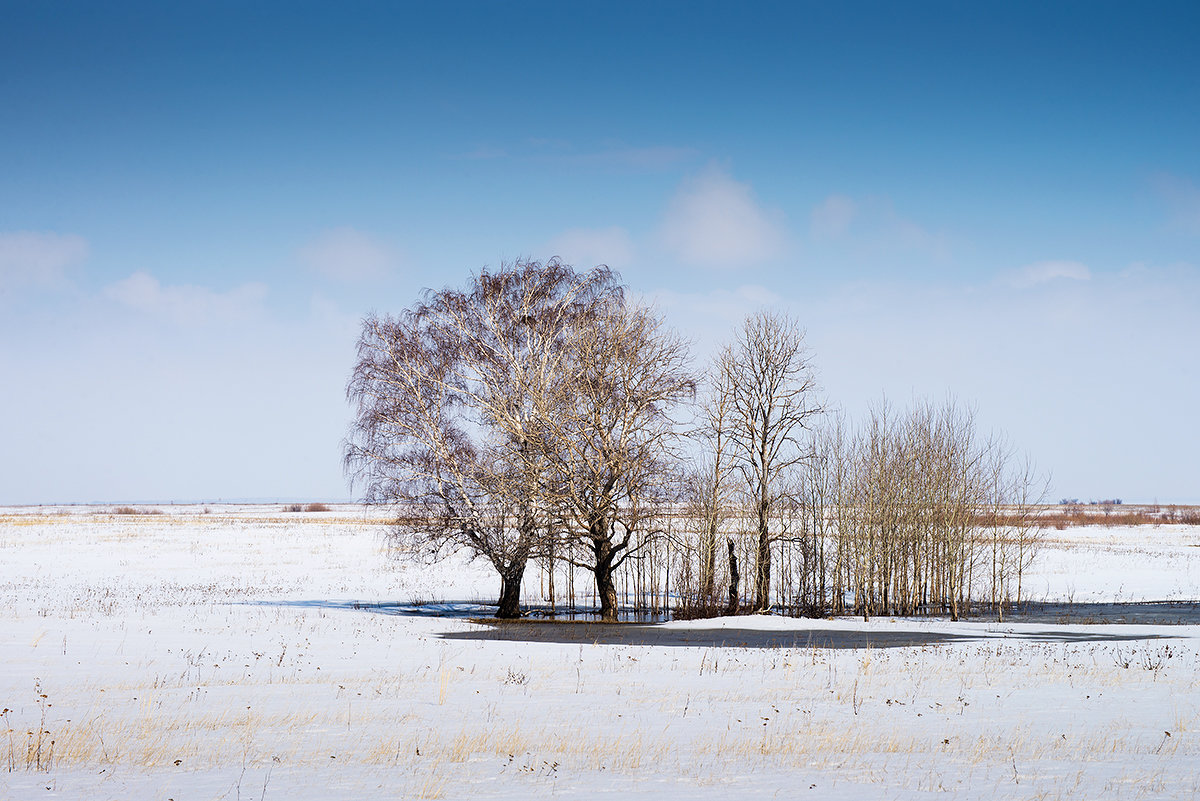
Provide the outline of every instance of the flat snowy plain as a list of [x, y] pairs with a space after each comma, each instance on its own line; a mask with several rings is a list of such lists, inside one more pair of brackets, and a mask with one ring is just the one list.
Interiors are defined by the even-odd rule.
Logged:
[[[378, 519], [356, 507], [287, 515], [275, 507], [164, 507], [161, 515], [115, 515], [90, 507], [0, 509], [0, 707], [0, 797], [8, 799], [308, 799], [606, 797], [715, 798], [738, 796], [827, 799], [1004, 798], [1195, 798], [1200, 796], [1200, 630], [1191, 607], [1149, 606], [1139, 624], [1084, 623], [1053, 606], [1034, 622], [915, 620], [795, 620], [760, 616], [647, 626], [530, 623], [501, 629], [456, 617], [421, 616], [402, 604], [492, 597], [497, 584], [485, 568], [456, 562], [428, 568], [389, 558]], [[1035, 599], [1079, 604], [1200, 599], [1200, 526], [1052, 529], [1027, 585]]]

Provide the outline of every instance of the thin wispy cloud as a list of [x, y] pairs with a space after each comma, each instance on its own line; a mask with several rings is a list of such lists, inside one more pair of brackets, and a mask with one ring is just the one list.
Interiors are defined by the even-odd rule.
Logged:
[[1066, 260], [1047, 260], [1029, 264], [1007, 274], [1006, 283], [1018, 288], [1028, 288], [1057, 281], [1089, 281], [1092, 276], [1090, 269], [1082, 262]]
[[814, 241], [871, 253], [894, 255], [899, 252], [918, 254], [936, 261], [948, 261], [952, 255], [951, 239], [946, 233], [935, 230], [897, 211], [891, 199], [877, 196], [855, 198], [842, 194], [831, 194], [813, 209], [810, 215], [810, 233]]
[[0, 232], [0, 290], [24, 287], [59, 288], [68, 285], [67, 270], [86, 261], [89, 254], [89, 244], [82, 236], [47, 232], [17, 231], [13, 232]]
[[206, 287], [194, 285], [181, 285], [165, 286], [155, 277], [145, 272], [136, 272], [128, 277], [106, 287], [103, 293], [105, 297], [125, 307], [158, 319], [186, 326], [250, 319], [261, 313], [263, 301], [267, 294], [267, 287], [260, 283], [249, 283], [224, 292], [215, 291]]
[[887, 233], [896, 238], [901, 247], [928, 254], [939, 261], [945, 261], [951, 258], [951, 247], [949, 237], [944, 233], [932, 230], [914, 221], [893, 214], [888, 217]]
[[858, 212], [858, 204], [850, 197], [838, 194], [829, 196], [812, 211], [810, 225], [813, 237], [819, 239], [835, 239], [845, 236], [848, 232], [853, 221]]
[[761, 206], [749, 185], [735, 180], [724, 171], [714, 168], [684, 182], [670, 202], [659, 230], [660, 239], [665, 248], [686, 264], [718, 268], [734, 268], [754, 265], [776, 257], [783, 249], [785, 237], [781, 213]]
[[586, 165], [602, 165], [640, 170], [655, 171], [671, 168], [695, 159], [699, 156], [699, 151], [693, 148], [664, 146], [636, 147], [617, 146], [605, 149], [561, 157]]
[[328, 278], [352, 282], [375, 280], [386, 276], [398, 268], [402, 261], [401, 255], [396, 248], [353, 227], [344, 226], [324, 231], [298, 251], [299, 259], [311, 270]]
[[617, 226], [596, 229], [578, 228], [567, 230], [552, 240], [546, 248], [547, 252], [558, 257], [580, 269], [586, 269], [599, 265], [606, 265], [618, 270], [627, 268], [634, 260], [634, 244], [627, 230]]

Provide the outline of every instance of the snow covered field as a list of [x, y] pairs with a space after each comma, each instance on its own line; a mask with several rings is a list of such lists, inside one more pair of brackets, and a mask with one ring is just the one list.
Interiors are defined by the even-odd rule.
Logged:
[[[644, 626], [526, 623], [501, 627], [407, 613], [401, 602], [490, 598], [497, 584], [485, 569], [456, 563], [429, 569], [387, 558], [380, 526], [355, 507], [286, 515], [277, 507], [167, 507], [162, 515], [112, 515], [88, 508], [0, 510], [0, 760], [0, 798], [227, 799], [627, 797], [925, 798], [948, 791], [961, 798], [1193, 798], [1200, 795], [1200, 626], [908, 620], [795, 620], [755, 617]], [[1037, 599], [1081, 603], [1200, 599], [1200, 527], [1145, 527], [1054, 530], [1026, 585]]]

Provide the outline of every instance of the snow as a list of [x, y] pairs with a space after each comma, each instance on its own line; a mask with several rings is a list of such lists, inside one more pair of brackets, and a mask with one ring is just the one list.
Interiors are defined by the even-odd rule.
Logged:
[[1046, 532], [1042, 551], [1028, 586], [1033, 596], [1050, 600], [1086, 602], [1200, 599], [1200, 527], [1175, 525], [1116, 527], [1088, 526]]
[[[320, 513], [284, 513], [277, 507], [164, 507], [162, 514], [118, 515], [87, 507], [0, 509], [0, 707], [10, 709], [0, 730], [0, 799], [136, 799], [519, 798], [561, 796], [716, 798], [747, 794], [775, 797], [916, 799], [947, 791], [964, 798], [1191, 798], [1200, 794], [1200, 626], [1084, 624], [1067, 615], [1020, 622], [875, 619], [798, 620], [761, 616], [643, 625], [534, 622], [472, 623], [497, 585], [485, 566], [455, 560], [429, 567], [389, 556], [379, 519], [349, 505]], [[1200, 528], [1165, 526], [1053, 530], [1026, 584], [1041, 601], [1083, 603], [1200, 598]]]

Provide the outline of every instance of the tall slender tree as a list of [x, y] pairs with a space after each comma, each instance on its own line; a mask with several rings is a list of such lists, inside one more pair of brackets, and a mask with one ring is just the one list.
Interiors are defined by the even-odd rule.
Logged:
[[801, 435], [811, 419], [824, 410], [816, 395], [817, 383], [802, 331], [790, 317], [762, 310], [746, 318], [733, 340], [720, 354], [718, 368], [730, 394], [731, 406], [728, 417], [729, 437], [750, 496], [756, 530], [754, 586], [754, 609], [765, 610], [771, 606], [771, 515], [786, 473], [801, 463], [809, 451]]
[[[720, 369], [714, 369], [700, 405], [698, 425], [693, 433], [700, 444], [701, 452], [697, 467], [689, 479], [690, 513], [699, 528], [699, 564], [698, 601], [702, 607], [713, 608], [717, 605], [716, 583], [718, 542], [722, 527], [731, 513], [733, 490], [732, 481], [734, 469], [729, 438], [728, 420], [732, 407], [731, 390], [727, 383], [728, 376]], [[735, 588], [732, 592], [735, 599], [738, 593]]]

